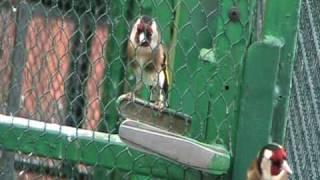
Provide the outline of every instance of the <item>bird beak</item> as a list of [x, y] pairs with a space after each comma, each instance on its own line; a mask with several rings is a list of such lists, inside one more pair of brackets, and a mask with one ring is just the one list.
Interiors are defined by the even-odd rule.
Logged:
[[145, 33], [140, 33], [139, 38], [140, 45], [141, 44], [147, 42], [146, 38]]
[[285, 160], [282, 165], [282, 169], [288, 173], [288, 174], [292, 174], [293, 172], [288, 164], [287, 160], [286, 162]]

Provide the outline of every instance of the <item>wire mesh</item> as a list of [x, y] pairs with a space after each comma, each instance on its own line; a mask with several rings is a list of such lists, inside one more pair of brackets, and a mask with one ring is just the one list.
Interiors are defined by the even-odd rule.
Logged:
[[[226, 13], [226, 4], [219, 1], [202, 0], [198, 1], [138, 1], [134, 0], [112, 2], [107, 0], [85, 1], [32, 0], [28, 1], [1, 1], [0, 6], [1, 15], [0, 20], [0, 62], [0, 112], [6, 114], [73, 127], [116, 134], [121, 121], [116, 106], [116, 100], [121, 94], [133, 91], [136, 86], [134, 74], [130, 66], [126, 51], [130, 31], [135, 20], [143, 14], [151, 15], [159, 26], [162, 42], [167, 46], [169, 63], [167, 67], [171, 75], [168, 93], [168, 103], [170, 108], [177, 112], [184, 113], [192, 117], [192, 127], [186, 131], [186, 135], [203, 142], [222, 144], [232, 153], [237, 121], [242, 59], [249, 40], [249, 22], [250, 5], [244, 1], [229, 1], [235, 5], [232, 10]], [[108, 169], [101, 167], [99, 163], [84, 164], [80, 159], [69, 161], [62, 158], [56, 159], [18, 152], [12, 154], [2, 150], [1, 165], [20, 179], [45, 179], [94, 178], [127, 179], [131, 177], [153, 178], [156, 168], [163, 164], [158, 156], [146, 163], [143, 154], [133, 157], [129, 148], [119, 148], [107, 143], [102, 147], [96, 147], [95, 151], [100, 154], [107, 148], [109, 155], [115, 163]], [[137, 167], [149, 165], [151, 171], [140, 176], [136, 172]], [[150, 92], [149, 87], [144, 87], [140, 96], [148, 103]], [[183, 177], [214, 178], [197, 172]], [[91, 145], [87, 144], [79, 144], [78, 151], [82, 153]], [[167, 128], [171, 129], [180, 128], [171, 123]], [[170, 165], [164, 163], [167, 174], [170, 170]], [[25, 129], [23, 136], [28, 136], [29, 129]], [[6, 133], [2, 133], [1, 140], [6, 139]], [[0, 169], [2, 176], [9, 173]], [[155, 118], [151, 123], [156, 125], [158, 122]], [[60, 141], [59, 133], [54, 141]], [[9, 166], [8, 158], [13, 163]], [[126, 169], [117, 167], [131, 167]], [[241, 10], [241, 16], [237, 13]], [[186, 172], [191, 169], [185, 168]], [[48, 133], [44, 131], [44, 136]]]
[[320, 98], [319, 94], [320, 90], [319, 76], [320, 72], [320, 43], [319, 39], [320, 35], [319, 30], [320, 24], [319, 11], [320, 5], [319, 1], [313, 0], [302, 0], [301, 10], [300, 27], [298, 35], [298, 49], [296, 55], [296, 61], [294, 67], [293, 81], [291, 90], [290, 111], [287, 129], [286, 141], [286, 145], [289, 152], [289, 157], [295, 173], [293, 174], [292, 179], [319, 179], [320, 175], [319, 167], [320, 161], [320, 155], [317, 149], [319, 149], [320, 145], [318, 140], [320, 136], [319, 132], [320, 124]]

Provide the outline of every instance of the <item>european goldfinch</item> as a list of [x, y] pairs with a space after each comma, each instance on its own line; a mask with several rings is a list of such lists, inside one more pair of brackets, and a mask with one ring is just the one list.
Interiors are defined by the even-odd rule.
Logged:
[[292, 174], [292, 171], [288, 164], [287, 159], [287, 153], [286, 151], [282, 146], [278, 144], [273, 143], [267, 145], [262, 148], [258, 155], [257, 159], [255, 159], [247, 172], [247, 180], [288, 180], [289, 175]]
[[132, 95], [138, 94], [140, 91], [143, 85], [145, 85], [149, 87], [151, 91], [150, 100], [152, 102], [160, 108], [167, 107], [168, 89], [169, 84], [168, 69], [168, 56], [166, 50], [164, 46], [161, 42], [161, 36], [156, 23], [155, 20], [148, 16], [142, 16], [137, 19], [132, 28], [128, 42], [127, 51], [128, 58], [129, 64], [133, 70], [134, 74], [136, 78], [136, 87]]

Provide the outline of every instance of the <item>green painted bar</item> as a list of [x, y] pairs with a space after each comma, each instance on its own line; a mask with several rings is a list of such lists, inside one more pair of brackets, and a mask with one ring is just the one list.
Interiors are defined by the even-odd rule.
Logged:
[[234, 160], [233, 175], [233, 179], [244, 180], [246, 176], [247, 169], [252, 161], [256, 156], [260, 148], [269, 142], [270, 133], [271, 131], [274, 100], [274, 93], [279, 65], [280, 57], [281, 44], [279, 40], [270, 38], [272, 39], [262, 42], [256, 42], [249, 47], [248, 56], [245, 62], [244, 71], [244, 77], [242, 92], [242, 96], [240, 104], [240, 114], [237, 135], [237, 142]]
[[275, 100], [274, 112], [272, 130], [272, 135], [273, 141], [282, 144], [284, 143], [285, 134], [287, 122], [288, 106], [289, 101], [290, 97], [290, 86], [291, 88], [293, 66], [295, 58], [295, 53], [297, 46], [297, 36], [300, 7], [301, 0], [286, 0], [280, 1], [274, 0], [270, 0], [266, 3], [265, 18], [263, 33], [264, 37], [269, 35], [279, 37], [284, 41], [284, 45], [281, 51], [280, 65], [281, 67], [277, 75], [277, 84], [278, 90]]
[[119, 1], [112, 1], [110, 9], [111, 18], [109, 23], [109, 33], [107, 49], [106, 56], [107, 57], [106, 64], [106, 73], [103, 85], [103, 94], [102, 101], [103, 103], [101, 107], [104, 113], [103, 120], [104, 122], [100, 123], [100, 129], [107, 132], [112, 133], [117, 133], [118, 113], [116, 107], [116, 101], [117, 97], [123, 93], [124, 85], [124, 79], [126, 71], [126, 62], [124, 54], [127, 43], [126, 41], [129, 27], [128, 27], [126, 18], [127, 10], [128, 6], [125, 6], [125, 0], [121, 0]]

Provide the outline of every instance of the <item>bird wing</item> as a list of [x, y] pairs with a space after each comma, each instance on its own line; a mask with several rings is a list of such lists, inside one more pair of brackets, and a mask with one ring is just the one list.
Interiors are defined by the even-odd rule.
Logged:
[[127, 48], [127, 55], [129, 62], [133, 60], [136, 53], [136, 51], [135, 53], [136, 49], [133, 44], [133, 43], [129, 38]]
[[165, 76], [165, 80], [164, 89], [166, 91], [168, 91], [168, 87], [170, 84], [170, 78], [171, 76], [169, 66], [169, 58], [166, 47], [162, 44], [158, 44], [160, 45], [156, 47], [158, 48], [154, 51], [154, 63], [156, 70], [158, 73], [163, 72]]

